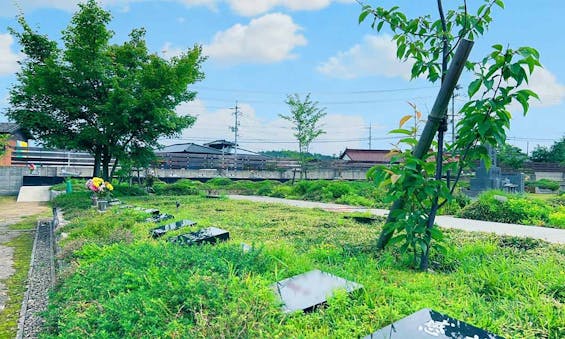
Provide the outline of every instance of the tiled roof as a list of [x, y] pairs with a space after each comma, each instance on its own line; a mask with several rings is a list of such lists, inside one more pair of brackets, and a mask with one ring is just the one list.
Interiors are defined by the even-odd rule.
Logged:
[[346, 149], [340, 157], [340, 159], [352, 161], [366, 162], [379, 163], [386, 163], [390, 162], [390, 155], [389, 157], [390, 150], [379, 150], [357, 149]]
[[192, 143], [187, 143], [183, 144], [178, 144], [167, 146], [157, 152], [162, 153], [188, 153], [209, 154], [217, 154], [221, 156], [222, 152], [216, 149], [209, 147], [199, 145]]
[[18, 124], [14, 123], [10, 123], [2, 122], [4, 123], [0, 123], [0, 133], [13, 133], [19, 129], [20, 128]]

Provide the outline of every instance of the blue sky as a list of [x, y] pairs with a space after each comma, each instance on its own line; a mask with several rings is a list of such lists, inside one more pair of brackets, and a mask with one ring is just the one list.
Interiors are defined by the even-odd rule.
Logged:
[[[369, 128], [372, 135], [372, 148], [389, 148], [392, 141], [387, 131], [396, 127], [400, 118], [412, 111], [407, 102], [414, 102], [423, 113], [427, 114], [438, 91], [437, 87], [420, 79], [408, 81], [410, 65], [400, 63], [394, 59], [394, 46], [386, 32], [377, 34], [367, 24], [357, 24], [360, 6], [352, 0], [106, 0], [101, 3], [112, 12], [113, 20], [110, 27], [115, 31], [115, 42], [122, 42], [133, 28], [146, 27], [148, 47], [166, 58], [197, 44], [202, 45], [208, 58], [203, 67], [207, 79], [192, 86], [198, 93], [197, 100], [177, 107], [179, 113], [199, 116], [194, 128], [185, 130], [179, 140], [165, 140], [164, 143], [187, 142], [202, 143], [217, 139], [233, 140], [233, 108], [237, 100], [241, 112], [239, 142], [242, 147], [253, 150], [297, 149], [290, 126], [277, 115], [289, 113], [284, 101], [288, 93], [310, 94], [328, 113], [323, 122], [326, 133], [312, 144], [311, 151], [337, 155], [346, 148], [369, 148]], [[506, 10], [494, 10], [494, 21], [486, 35], [476, 40], [471, 59], [480, 59], [495, 42], [513, 47], [531, 46], [539, 50], [544, 68], [531, 78], [530, 87], [539, 93], [541, 101], [533, 104], [527, 116], [523, 117], [518, 107], [511, 107], [514, 116], [509, 134], [509, 143], [531, 151], [536, 145], [548, 145], [565, 134], [565, 42], [562, 36], [565, 2], [554, 0], [506, 1]], [[28, 22], [57, 41], [76, 7], [76, 0], [17, 0]], [[14, 1], [2, 1], [0, 5], [0, 110], [6, 107], [9, 87], [15, 80], [20, 49], [7, 32], [7, 26], [16, 27]], [[410, 15], [429, 13], [436, 18], [435, 1], [383, 0], [377, 3], [386, 7], [397, 4]], [[455, 103], [456, 109], [465, 102], [465, 89]], [[466, 88], [469, 77], [464, 75], [460, 83]], [[471, 8], [480, 2], [469, 1]], [[445, 0], [446, 6], [457, 2]]]

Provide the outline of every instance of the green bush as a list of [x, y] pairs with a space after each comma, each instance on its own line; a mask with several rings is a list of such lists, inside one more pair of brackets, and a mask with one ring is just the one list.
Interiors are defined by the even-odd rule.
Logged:
[[322, 188], [322, 196], [328, 200], [332, 201], [339, 198], [352, 192], [352, 189], [348, 182], [334, 181], [330, 181], [326, 186]]
[[207, 186], [216, 187], [223, 187], [231, 185], [233, 182], [233, 180], [229, 178], [218, 177], [216, 178], [211, 179], [205, 182]]
[[556, 227], [565, 229], [565, 206], [561, 206], [554, 212], [549, 214], [549, 224]]
[[112, 192], [112, 196], [118, 197], [129, 196], [140, 196], [147, 195], [147, 192], [145, 188], [138, 185], [118, 184], [117, 184], [113, 186], [115, 188]]
[[270, 196], [280, 198], [288, 198], [293, 197], [293, 191], [294, 191], [292, 187], [287, 185], [281, 185], [273, 188], [271, 193]]
[[[476, 201], [468, 205], [457, 215], [464, 218], [489, 221], [533, 225], [546, 225], [549, 221], [549, 215], [552, 210], [549, 205], [540, 200], [528, 198], [524, 196], [507, 194], [500, 191], [489, 191], [480, 195]], [[497, 196], [507, 200], [505, 201], [500, 201], [496, 199]]]
[[547, 189], [553, 191], [557, 191], [560, 187], [560, 183], [557, 181], [546, 179], [539, 179], [541, 180], [533, 181], [529, 181], [525, 183], [526, 188], [533, 192], [533, 189], [536, 187], [542, 189]]
[[181, 179], [172, 184], [160, 183], [156, 183], [153, 187], [155, 194], [160, 195], [198, 195], [202, 185], [200, 182], [187, 179]]
[[[72, 188], [73, 192], [84, 192], [89, 190], [85, 187], [85, 186], [87, 179], [81, 179], [71, 178], [70, 180], [72, 184]], [[50, 188], [51, 190], [58, 191], [66, 191], [66, 183], [64, 180], [64, 182], [54, 185]]]
[[336, 203], [346, 204], [347, 205], [358, 206], [373, 207], [375, 203], [374, 200], [369, 199], [355, 194], [347, 194], [340, 196], [336, 201]]

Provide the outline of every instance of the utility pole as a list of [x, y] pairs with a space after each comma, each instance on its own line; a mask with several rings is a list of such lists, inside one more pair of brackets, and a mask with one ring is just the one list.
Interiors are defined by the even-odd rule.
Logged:
[[236, 101], [234, 109], [234, 115], [235, 121], [234, 126], [229, 128], [234, 132], [234, 142], [235, 143], [234, 148], [234, 167], [236, 171], [237, 169], [237, 153], [238, 131], [240, 122], [239, 121], [239, 117], [240, 113], [237, 100]]
[[369, 150], [373, 149], [372, 148], [372, 126], [370, 122], [369, 129]]

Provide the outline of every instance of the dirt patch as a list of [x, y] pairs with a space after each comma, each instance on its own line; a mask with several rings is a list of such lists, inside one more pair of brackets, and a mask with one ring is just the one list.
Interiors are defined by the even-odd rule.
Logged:
[[42, 202], [23, 202], [17, 203], [15, 197], [3, 197], [0, 200], [0, 226], [8, 225], [16, 223], [20, 221], [26, 217], [45, 213], [49, 211], [49, 208], [46, 203]]

